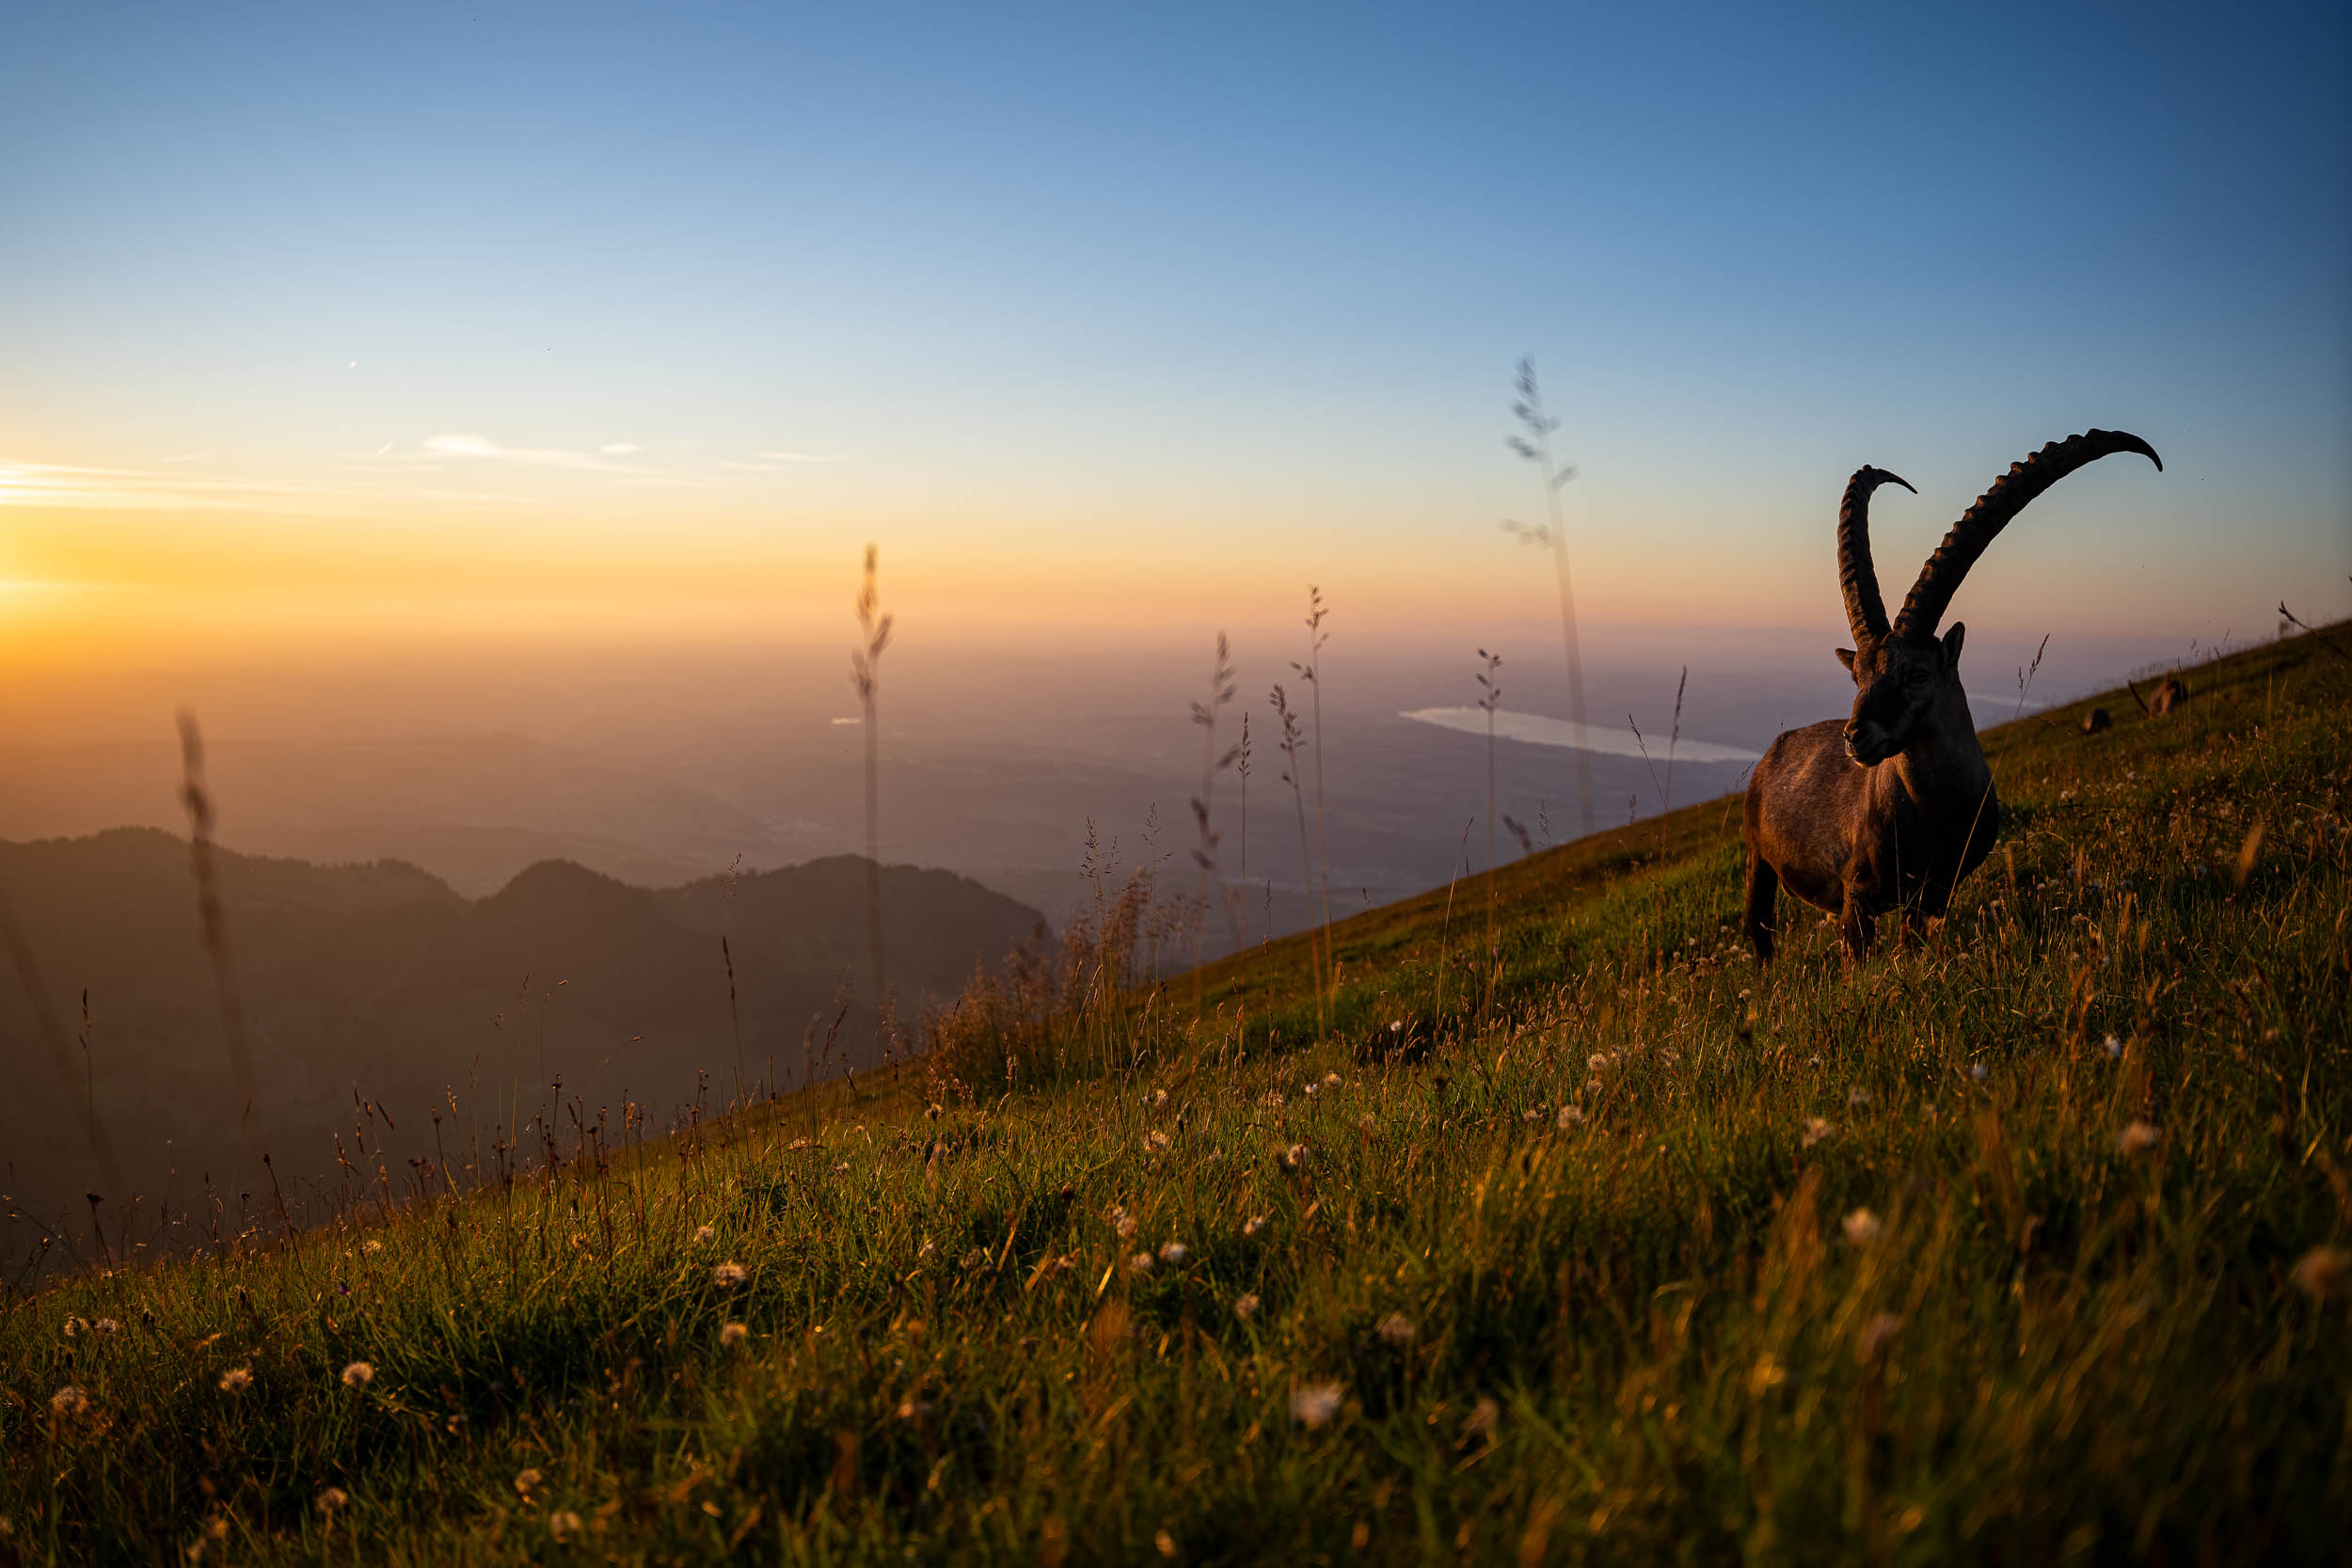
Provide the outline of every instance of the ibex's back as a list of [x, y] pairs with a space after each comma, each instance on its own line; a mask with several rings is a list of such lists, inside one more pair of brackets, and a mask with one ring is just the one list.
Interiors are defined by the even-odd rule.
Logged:
[[1884, 613], [1870, 555], [1867, 515], [1872, 491], [1886, 482], [1912, 488], [1894, 474], [1867, 467], [1853, 474], [1838, 519], [1839, 576], [1856, 647], [1837, 650], [1857, 686], [1850, 720], [1824, 721], [1779, 736], [1756, 769], [1746, 796], [1747, 929], [1760, 960], [1772, 958], [1778, 887], [1839, 916], [1846, 950], [1857, 959], [1867, 953], [1879, 915], [1899, 907], [1909, 926], [1942, 915], [1958, 882], [1985, 857], [1998, 831], [1999, 805], [1957, 671], [1965, 627], [1957, 623], [1940, 638], [1935, 631], [1963, 578], [1994, 535], [2033, 499], [2076, 467], [2127, 450], [2162, 463], [2146, 442], [2124, 433], [2094, 430], [2048, 446], [2014, 467], [1963, 515], [1927, 563], [1891, 626]]

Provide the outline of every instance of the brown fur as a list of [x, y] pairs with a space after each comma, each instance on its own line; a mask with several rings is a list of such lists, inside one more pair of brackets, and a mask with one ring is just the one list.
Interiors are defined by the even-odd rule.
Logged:
[[2111, 717], [2104, 706], [2094, 706], [2085, 714], [2080, 726], [2080, 733], [2089, 736], [2104, 733], [2111, 727]]
[[2051, 445], [2009, 470], [1947, 533], [1891, 626], [1885, 617], [1868, 550], [1867, 507], [1880, 483], [1904, 482], [1873, 467], [1858, 470], [1848, 485], [1837, 526], [1840, 579], [1856, 646], [1837, 651], [1858, 689], [1849, 721], [1827, 721], [1780, 735], [1756, 768], [1745, 797], [1746, 931], [1760, 961], [1772, 958], [1779, 887], [1836, 915], [1851, 959], [1867, 957], [1880, 915], [1900, 909], [1906, 940], [1946, 911], [1956, 885], [1984, 859], [1998, 833], [1999, 802], [1957, 672], [1965, 627], [1956, 623], [1940, 638], [1935, 627], [1964, 575], [1994, 536], [2030, 500], [2075, 467], [2116, 451], [2136, 451], [2162, 464], [2137, 436], [2096, 430]]

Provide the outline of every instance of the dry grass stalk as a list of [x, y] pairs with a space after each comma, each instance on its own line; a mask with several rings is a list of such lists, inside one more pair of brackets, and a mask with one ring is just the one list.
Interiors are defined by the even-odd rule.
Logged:
[[1502, 526], [1527, 543], [1549, 546], [1554, 558], [1560, 600], [1565, 656], [1577, 743], [1574, 749], [1581, 833], [1589, 836], [1596, 829], [1596, 810], [1588, 750], [1583, 746], [1587, 711], [1560, 491], [1577, 474], [1574, 466], [1555, 464], [1549, 439], [1560, 428], [1561, 420], [1546, 412], [1532, 356], [1519, 362], [1514, 386], [1518, 395], [1512, 407], [1524, 434], [1505, 438], [1510, 450], [1537, 466], [1542, 476], [1549, 521], [1538, 527], [1507, 521]]
[[203, 944], [213, 972], [231, 1079], [249, 1154], [259, 1161], [263, 1156], [254, 1128], [256, 1090], [251, 1068], [244, 1005], [229, 942], [214, 848], [215, 808], [205, 782], [203, 743], [196, 717], [184, 709], [179, 716], [183, 765], [183, 800], [191, 823], [190, 853]]
[[879, 823], [879, 768], [877, 703], [879, 660], [890, 639], [894, 618], [881, 611], [877, 582], [878, 550], [871, 543], [865, 549], [863, 581], [853, 605], [861, 634], [861, 645], [851, 651], [852, 684], [861, 703], [865, 769], [864, 796], [866, 853], [866, 907], [870, 985], [874, 995], [877, 1049], [886, 1051], [889, 1007], [883, 952]]

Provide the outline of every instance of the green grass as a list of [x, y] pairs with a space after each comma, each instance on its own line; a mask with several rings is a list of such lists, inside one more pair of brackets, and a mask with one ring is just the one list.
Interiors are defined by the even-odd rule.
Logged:
[[1491, 964], [1485, 879], [1346, 922], [1332, 1032], [1319, 1039], [1303, 937], [1150, 989], [1107, 991], [1098, 952], [979, 988], [936, 1027], [937, 1054], [887, 1090], [834, 1088], [585, 1168], [220, 1259], [68, 1280], [5, 1316], [0, 1559], [470, 1560], [2341, 1560], [2352, 1502], [2352, 1325], [2322, 1266], [2352, 1233], [2352, 948], [2347, 948], [2352, 669], [2306, 637], [2194, 671], [2187, 712], [2086, 739], [2066, 710], [1988, 737], [2007, 812], [2002, 843], [1923, 951], [1846, 967], [1829, 932], [1793, 908], [1769, 980], [1737, 948], [1738, 816], [1717, 800], [1516, 863], [1497, 874]]

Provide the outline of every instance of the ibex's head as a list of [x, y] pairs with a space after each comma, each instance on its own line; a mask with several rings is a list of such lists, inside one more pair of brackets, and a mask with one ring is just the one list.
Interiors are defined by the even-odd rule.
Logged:
[[1928, 561], [1891, 626], [1884, 613], [1869, 549], [1867, 513], [1870, 494], [1883, 482], [1913, 487], [1892, 473], [1866, 466], [1850, 480], [1840, 511], [1837, 534], [1840, 581], [1856, 646], [1837, 653], [1856, 681], [1857, 696], [1845, 733], [1849, 752], [1858, 764], [1873, 766], [1904, 750], [1931, 727], [1936, 710], [1967, 714], [1957, 670], [1965, 626], [1957, 623], [1939, 639], [1936, 629], [1962, 580], [1994, 535], [2032, 499], [2073, 470], [2106, 455], [2129, 450], [2149, 457], [2162, 470], [2161, 459], [2150, 445], [2127, 433], [2094, 430], [2049, 445], [2010, 468], [1965, 513]]

